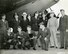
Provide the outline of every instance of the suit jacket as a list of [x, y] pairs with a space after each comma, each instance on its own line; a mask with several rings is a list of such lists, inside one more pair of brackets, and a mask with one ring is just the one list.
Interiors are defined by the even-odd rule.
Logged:
[[32, 18], [31, 20], [27, 19], [28, 25], [32, 27]]
[[27, 32], [26, 32], [29, 38], [33, 38], [31, 37], [36, 36], [34, 30], [33, 32], [32, 29], [30, 34]]
[[4, 21], [0, 20], [0, 33], [6, 33], [8, 28], [8, 21], [2, 22]]
[[11, 32], [9, 36], [7, 32], [7, 38], [6, 36], [5, 41], [7, 41], [11, 39], [12, 41], [14, 38], [14, 33], [12, 31], [12, 34]]
[[40, 24], [43, 20], [43, 19], [42, 15], [39, 15], [38, 18], [38, 23]]
[[43, 32], [40, 28], [39, 31], [38, 36], [39, 38], [41, 34], [41, 38], [44, 39], [46, 37], [49, 39], [51, 35], [50, 31], [47, 27], [46, 30], [45, 28]]
[[20, 35], [18, 31], [16, 35], [17, 39], [19, 35], [21, 38], [27, 38], [27, 35], [23, 30]]
[[14, 33], [17, 33], [17, 29], [19, 25], [20, 27], [20, 20], [16, 21], [15, 18], [12, 23], [13, 23], [13, 29]]
[[59, 27], [60, 31], [66, 31], [64, 30], [68, 29], [68, 16], [66, 15], [62, 18], [61, 16], [59, 23]]
[[57, 29], [58, 27], [58, 22], [57, 18], [53, 17], [54, 18], [50, 18], [48, 21], [47, 27], [50, 29]]
[[46, 17], [44, 21], [43, 19], [43, 22], [45, 26], [46, 28], [47, 26], [48, 19]]
[[39, 30], [39, 19], [32, 18], [32, 30], [37, 31]]
[[26, 32], [27, 30], [28, 22], [26, 18], [26, 20], [22, 19], [20, 23], [20, 25], [22, 28], [22, 30]]

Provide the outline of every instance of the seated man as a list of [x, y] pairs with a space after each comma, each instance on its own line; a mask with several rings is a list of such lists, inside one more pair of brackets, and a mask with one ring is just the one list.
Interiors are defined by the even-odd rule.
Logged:
[[27, 32], [26, 32], [29, 37], [30, 48], [31, 47], [33, 47], [33, 50], [36, 50], [35, 45], [36, 47], [36, 41], [35, 32], [31, 30], [31, 26], [27, 26]]
[[18, 27], [18, 31], [16, 35], [17, 43], [16, 45], [18, 49], [23, 49], [21, 48], [25, 49], [25, 44], [26, 34], [23, 30], [22, 32], [22, 28], [20, 27]]
[[48, 47], [50, 38], [51, 33], [50, 35], [50, 30], [47, 28], [42, 24], [40, 24], [40, 30], [39, 28], [38, 38], [41, 37], [40, 40], [42, 49], [43, 49], [47, 51], [48, 51]]
[[9, 49], [13, 48], [14, 42], [13, 41], [14, 37], [13, 28], [9, 28], [7, 33], [7, 37], [5, 38], [4, 47], [5, 49]]

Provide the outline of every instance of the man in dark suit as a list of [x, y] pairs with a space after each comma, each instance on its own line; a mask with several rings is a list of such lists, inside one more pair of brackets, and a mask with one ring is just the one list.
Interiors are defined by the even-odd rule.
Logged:
[[42, 20], [43, 18], [43, 22], [45, 26], [46, 28], [47, 26], [48, 20], [46, 16], [47, 15], [43, 13], [42, 18], [43, 16]]
[[42, 24], [41, 23], [38, 35], [38, 39], [40, 36], [41, 45], [42, 49], [48, 51], [48, 49], [50, 38], [51, 34], [49, 29], [47, 28]]
[[[38, 16], [39, 13], [37, 12], [35, 12], [35, 14], [33, 18], [32, 19], [32, 30], [35, 31], [35, 34], [37, 38], [39, 27], [39, 21], [40, 23]], [[40, 48], [40, 42], [38, 38], [37, 43], [37, 44]]]
[[6, 37], [8, 26], [8, 22], [4, 19], [6, 19], [6, 15], [4, 13], [1, 17], [3, 18], [0, 20], [0, 49], [3, 49], [4, 38]]
[[26, 32], [27, 30], [28, 21], [27, 20], [27, 13], [25, 12], [23, 12], [22, 17], [22, 21], [21, 19], [20, 25], [22, 29], [22, 30]]
[[17, 29], [20, 25], [20, 22], [19, 17], [17, 13], [15, 13], [14, 18], [12, 22], [13, 24], [13, 32], [16, 33], [18, 32]]
[[35, 15], [32, 19], [32, 25], [33, 23], [32, 28], [32, 30], [37, 32], [39, 30], [39, 26], [38, 22], [39, 24], [38, 13], [35, 13]]
[[40, 24], [43, 20], [42, 13], [40, 12], [38, 16], [38, 23]]
[[65, 12], [62, 8], [60, 11], [62, 15], [59, 22], [60, 35], [60, 42], [61, 46], [60, 49], [65, 48], [63, 49], [67, 49], [67, 45], [68, 33], [68, 16], [64, 14], [66, 13]]
[[32, 18], [30, 14], [27, 16], [27, 20], [29, 27], [30, 25], [32, 29]]

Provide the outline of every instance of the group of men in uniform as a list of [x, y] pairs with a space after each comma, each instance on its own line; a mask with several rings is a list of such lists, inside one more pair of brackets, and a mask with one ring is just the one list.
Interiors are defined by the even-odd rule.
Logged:
[[[42, 14], [40, 14], [41, 15], [41, 17], [39, 17], [38, 12], [35, 13], [35, 15], [33, 16], [33, 18], [31, 17], [31, 15], [27, 15], [27, 13], [25, 12], [22, 14], [22, 17], [20, 21], [19, 17], [17, 13], [15, 13], [15, 15], [14, 15], [14, 19], [11, 20], [12, 22], [11, 23], [8, 23], [8, 21], [6, 21], [6, 15], [4, 14], [1, 16], [3, 18], [0, 20], [0, 26], [1, 28], [0, 29], [1, 32], [0, 32], [0, 36], [1, 38], [0, 39], [1, 41], [0, 41], [0, 49], [10, 49], [10, 48], [12, 49], [13, 48], [13, 49], [30, 49], [32, 47], [34, 50], [36, 50], [37, 39], [39, 39], [40, 40], [39, 38], [39, 34], [41, 36], [41, 38], [43, 38], [43, 39], [41, 39], [41, 46], [43, 48], [43, 45], [45, 45], [45, 43], [47, 44], [48, 42], [42, 41], [44, 39], [44, 40], [46, 39], [46, 40], [48, 39], [49, 40], [49, 38], [45, 38], [45, 37], [49, 36], [50, 37], [49, 29], [47, 29], [45, 26], [46, 26], [46, 22], [45, 21], [49, 20], [45, 18], [47, 16], [43, 13], [43, 15]], [[48, 50], [48, 47], [45, 47], [45, 50]], [[43, 34], [41, 33], [39, 33], [43, 31], [44, 32]], [[11, 24], [11, 27], [9, 27], [9, 24]], [[44, 42], [42, 46], [42, 42]], [[42, 28], [44, 28], [44, 30]], [[48, 45], [46, 45], [46, 46], [48, 46]], [[44, 22], [45, 22], [45, 25]], [[42, 28], [41, 28], [42, 25]], [[39, 30], [39, 29], [41, 29]], [[43, 34], [45, 34], [43, 35]], [[11, 23], [12, 23], [12, 24]], [[45, 38], [45, 39], [44, 39]], [[40, 42], [40, 41], [39, 41]]]
[[[49, 45], [50, 42], [50, 46], [55, 47], [57, 48], [58, 46], [58, 41], [56, 33], [58, 28], [57, 17], [54, 16], [54, 12], [51, 12], [50, 15], [50, 19], [49, 19], [45, 16], [48, 14], [43, 13], [43, 14], [36, 12], [32, 18], [30, 14], [28, 16], [26, 12], [23, 12], [21, 20], [19, 18], [18, 14], [16, 13], [15, 12], [14, 19], [11, 20], [11, 23], [8, 23], [9, 22], [4, 19], [6, 19], [6, 15], [4, 13], [1, 17], [3, 18], [0, 20], [0, 49], [13, 49], [11, 48], [16, 49], [25, 49], [23, 50], [28, 49], [32, 48], [31, 47], [35, 50], [36, 50], [36, 46], [38, 42], [38, 46], [42, 48], [43, 49], [48, 51]], [[62, 16], [60, 19], [59, 27], [60, 31], [60, 39], [61, 47], [59, 48], [63, 48], [67, 49], [67, 31], [68, 33], [67, 25], [67, 21], [68, 23], [67, 19], [68, 20], [66, 15], [63, 13], [65, 12], [62, 8], [61, 12]], [[11, 28], [9, 27], [10, 25], [11, 24]]]
[[60, 42], [59, 40], [60, 44], [60, 49], [67, 49], [67, 45], [68, 41], [67, 38], [68, 40], [68, 34], [67, 36], [68, 30], [68, 17], [65, 13], [65, 10], [61, 9], [60, 12], [62, 16], [61, 16], [59, 20], [59, 25], [57, 20], [55, 16], [54, 18], [54, 14], [53, 12], [50, 16], [52, 17], [48, 20], [48, 25], [47, 26], [50, 30], [51, 35], [50, 40], [50, 45], [53, 47], [59, 48], [59, 46], [57, 37], [56, 33], [57, 35], [57, 28], [60, 32]]

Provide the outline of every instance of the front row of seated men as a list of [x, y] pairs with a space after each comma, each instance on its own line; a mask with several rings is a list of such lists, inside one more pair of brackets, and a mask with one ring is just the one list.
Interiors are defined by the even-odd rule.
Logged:
[[21, 27], [18, 27], [17, 31], [18, 30], [17, 34], [14, 34], [13, 32], [13, 28], [9, 28], [7, 32], [7, 37], [3, 39], [5, 39], [5, 40], [3, 44], [4, 49], [22, 49], [27, 50], [25, 49], [29, 49], [33, 48], [31, 49], [36, 50], [37, 40], [40, 39], [41, 44], [41, 48], [44, 50], [48, 50], [48, 47], [50, 39], [50, 32], [48, 28], [47, 28], [42, 24], [40, 24], [39, 28], [39, 32], [37, 36], [36, 37], [35, 33], [31, 28], [31, 26], [27, 26], [27, 31], [26, 32], [22, 31]]

